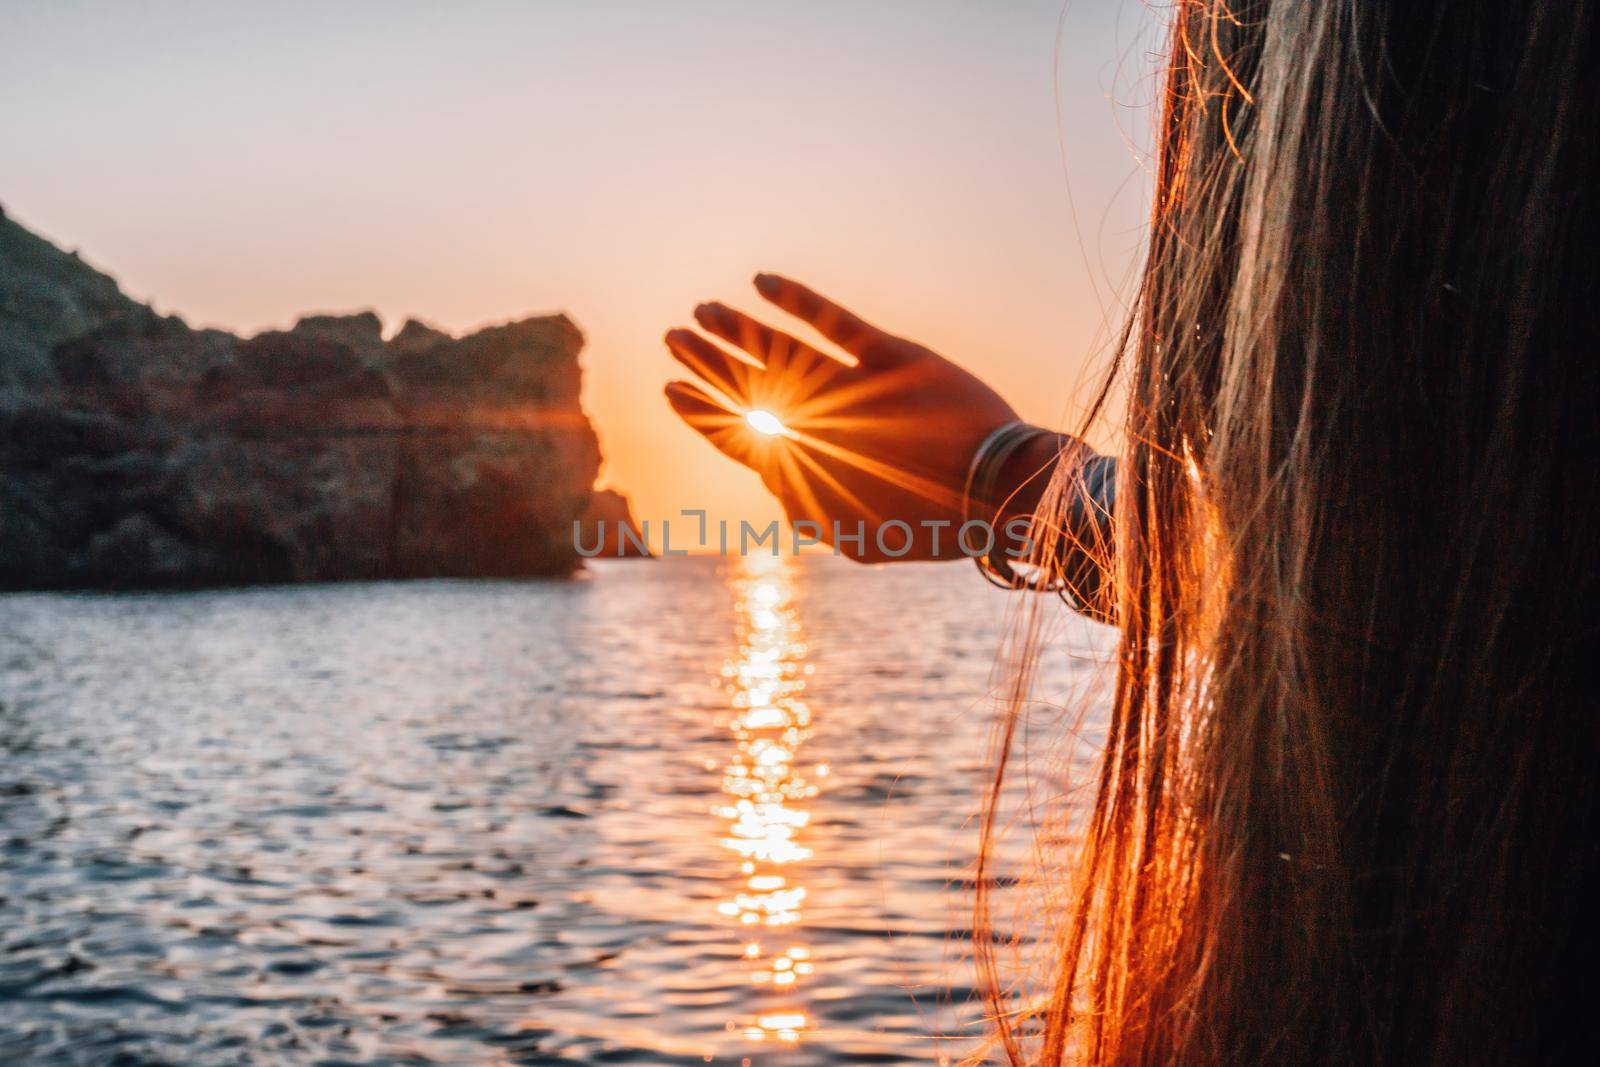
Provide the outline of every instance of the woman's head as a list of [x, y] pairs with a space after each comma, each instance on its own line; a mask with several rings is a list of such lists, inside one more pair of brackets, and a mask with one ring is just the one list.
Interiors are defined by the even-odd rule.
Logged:
[[1120, 662], [1106, 752], [1058, 945], [1059, 975], [1032, 1042], [1007, 1041], [1015, 1058], [1116, 1063], [1435, 1063], [1557, 1061], [1597, 1036], [1582, 970], [1599, 944], [1589, 898], [1600, 870], [1595, 843], [1600, 592], [1600, 383], [1593, 259], [1600, 240], [1592, 198], [1600, 90], [1595, 4], [1190, 1], [1186, 0], [1175, 7], [1148, 264], [1123, 351], [1128, 440], [1118, 480]]

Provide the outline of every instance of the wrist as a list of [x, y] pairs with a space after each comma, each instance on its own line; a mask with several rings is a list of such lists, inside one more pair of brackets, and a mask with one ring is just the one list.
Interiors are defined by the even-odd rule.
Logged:
[[1033, 427], [1034, 433], [1000, 465], [995, 476], [995, 494], [997, 498], [992, 504], [996, 526], [1002, 526], [1018, 518], [1031, 518], [1038, 508], [1065, 446], [1070, 439], [1060, 434]]
[[1015, 420], [995, 429], [980, 443], [970, 463], [963, 503], [963, 520], [988, 522], [998, 527], [1015, 518], [1031, 516], [1038, 506], [1064, 444], [1071, 440], [1063, 435]]

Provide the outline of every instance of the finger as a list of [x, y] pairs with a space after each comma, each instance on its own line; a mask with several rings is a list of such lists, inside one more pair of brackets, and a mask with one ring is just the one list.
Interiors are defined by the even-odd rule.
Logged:
[[673, 381], [668, 383], [664, 391], [670, 405], [685, 422], [708, 439], [719, 451], [742, 463], [753, 466], [755, 458], [748, 435], [742, 432], [745, 420], [699, 388], [687, 382]]
[[693, 331], [685, 329], [673, 329], [666, 334], [664, 340], [673, 356], [683, 365], [736, 403], [750, 404], [753, 381], [759, 372], [748, 364], [734, 357]]
[[827, 382], [848, 369], [845, 364], [785, 333], [720, 303], [698, 305], [694, 312], [697, 322], [709, 333], [739, 347], [764, 364], [766, 369], [765, 384], [783, 396], [750, 396], [752, 403], [770, 401], [785, 408], [792, 399], [814, 397]]
[[743, 424], [744, 420], [724, 404], [693, 384], [681, 381], [669, 381], [664, 391], [669, 403], [677, 414], [698, 431], [707, 434], [725, 429], [731, 429]]
[[887, 358], [887, 342], [891, 337], [854, 314], [801, 284], [778, 275], [764, 273], [755, 275], [754, 285], [758, 292], [769, 301], [813, 326], [824, 336], [864, 363], [880, 362]]

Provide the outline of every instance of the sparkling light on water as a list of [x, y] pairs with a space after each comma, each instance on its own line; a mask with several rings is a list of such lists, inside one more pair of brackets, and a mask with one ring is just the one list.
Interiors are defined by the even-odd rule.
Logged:
[[752, 983], [770, 989], [774, 1000], [754, 1017], [737, 1023], [750, 1040], [798, 1041], [809, 1025], [808, 1015], [794, 1004], [795, 990], [816, 970], [807, 946], [795, 942], [791, 929], [800, 921], [807, 897], [803, 865], [814, 856], [804, 833], [811, 818], [806, 804], [819, 790], [799, 772], [797, 755], [813, 730], [811, 712], [802, 700], [806, 649], [794, 605], [793, 563], [786, 558], [745, 557], [732, 577], [739, 631], [739, 654], [723, 670], [733, 714], [728, 726], [735, 746], [722, 775], [722, 790], [729, 801], [715, 806], [714, 813], [727, 823], [722, 845], [737, 857], [735, 891], [717, 905], [718, 912], [747, 933], [743, 951]]

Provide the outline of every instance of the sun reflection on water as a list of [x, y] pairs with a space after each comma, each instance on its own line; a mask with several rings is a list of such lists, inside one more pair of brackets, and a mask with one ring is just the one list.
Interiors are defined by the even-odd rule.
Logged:
[[805, 908], [804, 863], [813, 857], [805, 834], [811, 814], [806, 805], [819, 789], [803, 772], [798, 756], [814, 729], [811, 712], [801, 698], [805, 687], [806, 648], [794, 602], [794, 561], [785, 557], [743, 557], [730, 575], [739, 630], [738, 655], [722, 669], [733, 712], [729, 727], [735, 745], [721, 777], [726, 800], [713, 809], [726, 826], [721, 842], [737, 859], [735, 892], [717, 905], [718, 912], [747, 932], [743, 954], [751, 980], [770, 1000], [754, 1017], [734, 1023], [751, 1039], [797, 1042], [810, 1025], [808, 1014], [797, 1006], [796, 990], [814, 974], [815, 965], [809, 948], [796, 940], [794, 929]]

